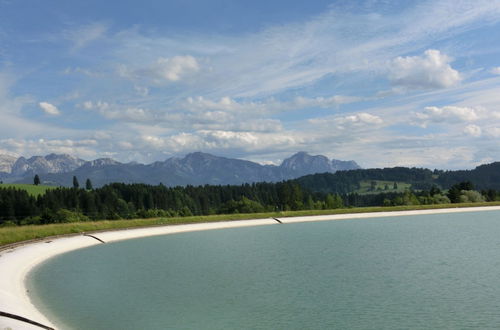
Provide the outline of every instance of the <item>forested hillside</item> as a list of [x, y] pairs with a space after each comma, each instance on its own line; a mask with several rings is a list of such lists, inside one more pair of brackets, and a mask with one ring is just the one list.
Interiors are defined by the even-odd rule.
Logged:
[[296, 179], [296, 182], [308, 190], [316, 192], [346, 194], [354, 192], [358, 190], [362, 181], [373, 180], [379, 180], [395, 182], [404, 182], [410, 184], [412, 190], [428, 190], [435, 186], [441, 189], [447, 189], [459, 182], [469, 181], [479, 190], [500, 190], [500, 162], [480, 166], [473, 170], [443, 171], [418, 168], [409, 168], [401, 167], [378, 169], [362, 169], [309, 175]]
[[308, 190], [317, 192], [346, 194], [356, 191], [360, 186], [360, 182], [366, 180], [379, 180], [399, 182], [405, 182], [411, 184], [413, 189], [430, 189], [433, 184], [433, 171], [425, 169], [398, 167], [393, 168], [373, 169], [342, 171], [334, 173], [326, 173], [309, 175], [296, 179], [296, 182]]
[[439, 177], [434, 181], [443, 187], [447, 188], [456, 183], [462, 181], [469, 181], [473, 183], [477, 189], [484, 190], [491, 189], [500, 190], [500, 162], [496, 162], [479, 166], [473, 170], [468, 170], [448, 171], [440, 173]]

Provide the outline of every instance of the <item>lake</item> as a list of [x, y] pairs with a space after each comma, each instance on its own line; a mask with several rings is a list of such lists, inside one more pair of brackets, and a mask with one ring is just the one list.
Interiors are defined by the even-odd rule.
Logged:
[[29, 274], [28, 287], [38, 308], [57, 324], [68, 329], [411, 329], [497, 329], [500, 321], [500, 211], [474, 212], [302, 223], [185, 233], [127, 240], [74, 251], [53, 258], [37, 267]]

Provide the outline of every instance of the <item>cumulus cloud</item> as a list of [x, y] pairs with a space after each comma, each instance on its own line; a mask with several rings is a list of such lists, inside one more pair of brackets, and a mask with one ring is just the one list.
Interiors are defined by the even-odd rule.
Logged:
[[195, 98], [191, 97], [187, 98], [182, 104], [182, 108], [194, 111], [219, 110], [235, 112], [275, 112], [313, 108], [329, 108], [338, 107], [339, 105], [357, 102], [363, 99], [359, 97], [340, 95], [335, 95], [328, 97], [314, 97], [314, 98], [298, 96], [290, 100], [280, 101], [273, 99], [264, 100], [257, 102], [252, 102], [238, 101], [226, 96], [217, 101], [211, 100], [200, 96]]
[[66, 139], [19, 139], [9, 138], [0, 140], [0, 144], [5, 146], [14, 153], [25, 156], [34, 155], [45, 155], [51, 153], [70, 154], [79, 157], [94, 157], [97, 153], [95, 148], [98, 146], [99, 142], [94, 139], [82, 139], [78, 140]]
[[432, 106], [430, 107], [425, 107], [423, 111], [415, 114], [416, 124], [425, 127], [429, 122], [433, 122], [438, 123], [443, 122], [447, 123], [466, 122], [476, 121], [479, 117], [477, 109], [468, 107], [449, 106], [439, 107]]
[[430, 49], [424, 52], [423, 56], [418, 56], [398, 57], [391, 61], [389, 67], [389, 78], [394, 85], [408, 88], [431, 89], [452, 87], [460, 82], [462, 78], [459, 72], [450, 66], [451, 58], [437, 50]]
[[359, 113], [357, 114], [351, 115], [339, 118], [339, 122], [342, 123], [363, 124], [382, 124], [383, 120], [379, 117], [378, 116], [367, 113]]
[[168, 136], [161, 136], [143, 135], [140, 141], [147, 148], [152, 148], [158, 150], [163, 150], [167, 149], [173, 152], [186, 152], [200, 150], [212, 151], [232, 149], [233, 150], [245, 150], [246, 152], [263, 151], [273, 148], [289, 149], [295, 147], [304, 141], [301, 137], [291, 132], [273, 132], [243, 132], [224, 130], [200, 130], [188, 133], [184, 132]]
[[[143, 84], [148, 82], [156, 84], [161, 84], [165, 82], [178, 82], [200, 71], [201, 67], [197, 59], [190, 55], [183, 55], [185, 56], [160, 57], [153, 63], [146, 67], [135, 69], [125, 65], [118, 66], [118, 72], [120, 76], [130, 79], [141, 81]], [[141, 87], [143, 93], [145, 87]]]
[[157, 60], [156, 67], [158, 75], [166, 80], [171, 81], [177, 81], [181, 79], [185, 75], [199, 71], [199, 65], [196, 59], [191, 56], [187, 55], [185, 56], [175, 56], [171, 58], [164, 58], [162, 57]]
[[179, 130], [183, 129], [190, 130], [219, 130], [223, 129], [237, 131], [255, 131], [259, 132], [274, 131], [279, 131], [283, 128], [281, 122], [276, 119], [261, 118], [259, 115], [252, 111], [248, 112], [249, 105], [243, 105], [228, 98], [223, 98], [219, 101], [212, 101], [201, 98], [194, 99], [190, 98], [177, 105], [181, 110], [170, 110], [169, 106], [161, 110], [155, 110], [136, 107], [126, 107], [112, 104], [102, 101], [85, 101], [80, 105], [83, 109], [97, 112], [98, 114], [107, 119], [136, 124], [141, 123], [145, 125], [160, 125], [164, 127], [174, 127]]
[[[313, 98], [297, 97], [288, 101], [278, 101], [274, 99], [269, 99], [257, 102], [249, 101], [239, 101], [226, 96], [216, 100], [200, 97], [189, 97], [183, 100], [166, 105], [156, 110], [138, 107], [130, 107], [114, 104], [103, 101], [86, 101], [80, 104], [80, 108], [97, 112], [104, 118], [126, 122], [135, 122], [157, 124], [167, 123], [171, 125], [175, 125], [179, 128], [186, 127], [192, 127], [196, 129], [220, 129], [224, 128], [239, 131], [269, 131], [282, 129], [281, 122], [276, 119], [265, 118], [265, 116], [279, 112], [312, 108], [327, 108], [336, 107], [341, 104], [355, 102], [362, 99], [357, 97], [336, 95], [329, 97], [319, 97]], [[363, 117], [359, 121], [367, 119]]]
[[341, 130], [348, 128], [352, 129], [357, 128], [362, 128], [378, 126], [383, 124], [383, 120], [378, 116], [363, 112], [345, 116], [334, 116], [323, 118], [312, 119], [308, 122], [314, 125], [330, 128], [334, 127]]
[[298, 109], [303, 108], [309, 108], [316, 107], [323, 108], [336, 107], [343, 104], [347, 104], [361, 101], [363, 99], [360, 97], [340, 95], [335, 95], [330, 97], [317, 97], [313, 98], [301, 97], [296, 97], [293, 101], [286, 103], [292, 108]]
[[464, 128], [464, 132], [467, 136], [468, 135], [475, 137], [479, 137], [482, 135], [482, 131], [480, 127], [476, 125], [470, 124], [472, 125], [468, 125]]
[[116, 120], [130, 122], [154, 122], [160, 119], [155, 115], [152, 111], [141, 108], [135, 107], [120, 107], [101, 101], [94, 102], [90, 101], [85, 101], [81, 106], [86, 110], [92, 110], [98, 112], [102, 116], [108, 119], [112, 120]]
[[60, 115], [60, 113], [59, 109], [55, 106], [47, 102], [40, 102], [39, 105], [40, 108], [47, 114], [54, 116]]
[[500, 67], [495, 67], [490, 70], [491, 73], [496, 75], [500, 75]]
[[90, 101], [85, 101], [83, 104], [83, 108], [87, 110], [94, 110], [96, 109], [101, 111], [105, 111], [110, 108], [110, 107], [109, 103], [105, 102], [99, 100], [99, 101], [94, 102]]

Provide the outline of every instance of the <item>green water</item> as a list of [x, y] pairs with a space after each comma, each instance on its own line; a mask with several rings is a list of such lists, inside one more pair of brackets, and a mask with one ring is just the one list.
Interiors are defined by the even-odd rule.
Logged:
[[35, 301], [42, 310], [65, 328], [86, 329], [498, 329], [500, 325], [500, 211], [482, 212], [291, 224], [188, 233], [130, 240], [79, 250], [56, 257], [43, 264], [30, 274], [30, 291], [36, 293]]

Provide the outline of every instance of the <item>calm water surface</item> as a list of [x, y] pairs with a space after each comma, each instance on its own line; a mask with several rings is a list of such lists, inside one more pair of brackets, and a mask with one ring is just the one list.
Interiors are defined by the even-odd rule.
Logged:
[[30, 273], [28, 284], [36, 304], [49, 316], [67, 328], [78, 329], [491, 329], [500, 327], [500, 211], [480, 212], [305, 223], [187, 233], [130, 240], [74, 251], [49, 260]]

